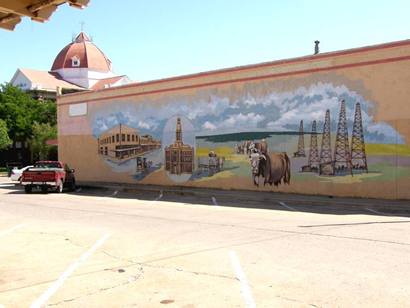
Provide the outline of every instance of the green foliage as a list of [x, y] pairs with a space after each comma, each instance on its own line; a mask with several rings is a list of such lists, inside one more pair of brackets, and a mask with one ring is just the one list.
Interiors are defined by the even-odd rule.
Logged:
[[0, 85], [0, 119], [5, 121], [9, 131], [8, 132], [9, 136], [12, 140], [25, 141], [33, 138], [33, 129], [34, 123], [45, 124], [43, 123], [48, 123], [52, 126], [56, 126], [56, 104], [52, 101], [47, 100], [43, 101], [36, 100], [16, 87], [9, 84]]
[[39, 123], [35, 122], [33, 125], [33, 136], [30, 142], [32, 153], [36, 154], [41, 161], [47, 159], [52, 147], [54, 147], [46, 144], [46, 140], [57, 138], [57, 130], [55, 125], [53, 126], [48, 123]]
[[0, 150], [5, 148], [12, 143], [8, 135], [8, 131], [7, 127], [6, 122], [0, 119]]
[[[50, 148], [45, 142], [49, 139], [57, 138], [56, 127], [57, 121], [56, 110], [56, 106], [55, 102], [47, 100], [41, 101], [34, 99], [29, 95], [20, 90], [20, 89], [9, 84], [4, 84], [0, 86], [0, 120], [5, 121], [6, 133], [8, 128], [8, 137], [12, 140], [24, 142], [29, 141], [33, 156], [39, 157], [43, 159], [47, 158]], [[1, 140], [0, 147], [1, 149]]]

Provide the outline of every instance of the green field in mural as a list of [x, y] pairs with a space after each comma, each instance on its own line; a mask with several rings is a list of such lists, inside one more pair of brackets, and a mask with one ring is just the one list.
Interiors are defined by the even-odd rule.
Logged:
[[[391, 183], [397, 180], [406, 180], [410, 174], [410, 148], [399, 133], [390, 124], [373, 120], [374, 104], [345, 86], [319, 82], [308, 87], [302, 87], [290, 92], [274, 92], [266, 90], [264, 96], [251, 91], [246, 92], [234, 99], [224, 96], [209, 95], [207, 99], [200, 98], [192, 103], [186, 102], [183, 96], [177, 104], [166, 100], [160, 104], [123, 102], [102, 109], [93, 115], [93, 133], [100, 144], [98, 153], [115, 172], [127, 172], [134, 180], [167, 184], [171, 183], [210, 187], [269, 189], [275, 190], [290, 187], [315, 189], [319, 184], [326, 191], [326, 183], [339, 184], [352, 184]], [[254, 85], [255, 90], [262, 85]]]

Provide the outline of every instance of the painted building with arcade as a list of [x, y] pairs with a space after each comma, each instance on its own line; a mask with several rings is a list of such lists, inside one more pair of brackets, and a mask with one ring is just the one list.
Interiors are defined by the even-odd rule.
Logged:
[[107, 159], [118, 161], [123, 161], [143, 155], [161, 147], [161, 141], [155, 139], [151, 136], [146, 134], [141, 136], [136, 129], [125, 125], [120, 124], [101, 134], [98, 139], [98, 153]]
[[[213, 71], [59, 96], [57, 100], [58, 107], [59, 149], [60, 159], [75, 167], [79, 182], [97, 182], [196, 187], [296, 193], [396, 199], [410, 199], [410, 40], [384, 44]], [[146, 151], [142, 148], [142, 137], [148, 139]]]

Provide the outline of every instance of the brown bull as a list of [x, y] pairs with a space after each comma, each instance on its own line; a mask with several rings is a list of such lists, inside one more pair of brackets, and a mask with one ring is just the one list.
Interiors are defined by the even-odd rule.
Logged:
[[249, 149], [249, 153], [257, 153], [264, 154], [264, 155], [268, 154], [268, 145], [265, 139], [260, 140], [262, 141], [252, 142], [251, 142], [248, 148]]
[[266, 155], [267, 153], [268, 155], [268, 145], [265, 139], [263, 139], [259, 142], [255, 142], [255, 148], [261, 153]]
[[268, 184], [277, 186], [283, 182], [285, 184], [290, 184], [290, 162], [289, 158], [285, 152], [281, 153], [271, 153], [267, 155], [260, 153], [253, 153], [250, 158], [253, 178], [254, 184], [259, 187], [259, 180], [260, 176], [264, 177], [264, 185]]

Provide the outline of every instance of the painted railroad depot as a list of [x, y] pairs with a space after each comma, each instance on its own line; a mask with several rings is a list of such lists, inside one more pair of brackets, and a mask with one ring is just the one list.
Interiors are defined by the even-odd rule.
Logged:
[[76, 169], [77, 179], [84, 182], [132, 183], [298, 193], [395, 199], [410, 199], [410, 40], [392, 43], [220, 70], [59, 96], [57, 100], [58, 108], [59, 150], [60, 159]]

